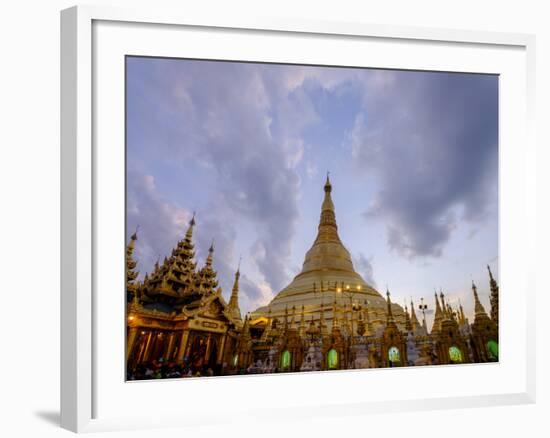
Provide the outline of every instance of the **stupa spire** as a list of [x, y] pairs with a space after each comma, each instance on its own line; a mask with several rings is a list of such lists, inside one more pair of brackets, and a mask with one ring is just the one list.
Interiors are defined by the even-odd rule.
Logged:
[[449, 304], [445, 301], [445, 296], [442, 289], [440, 289], [440, 301], [442, 309], [443, 315], [443, 319], [452, 319]]
[[238, 302], [239, 287], [240, 269], [240, 259], [238, 268], [235, 274], [235, 277], [231, 295], [228, 307], [233, 317], [241, 321], [241, 314]]
[[[355, 272], [350, 254], [344, 246], [339, 238], [334, 205], [332, 198], [332, 186], [328, 173], [324, 186], [324, 198], [322, 203], [317, 235], [315, 241], [310, 249], [306, 254], [301, 273], [296, 278], [311, 272], [318, 272], [322, 270], [334, 270], [343, 271], [348, 273], [355, 277], [354, 283], [363, 283], [362, 278]], [[321, 291], [325, 290], [321, 279]]]
[[208, 250], [208, 255], [206, 259], [205, 264], [197, 274], [196, 277], [195, 286], [200, 293], [213, 293], [218, 286], [217, 273], [213, 268], [213, 263], [214, 241], [212, 241], [211, 245]]
[[391, 307], [390, 293], [388, 287], [386, 291], [387, 301], [387, 323], [394, 322], [393, 315]]
[[412, 298], [410, 303], [411, 305], [411, 324], [414, 332], [415, 331], [420, 327], [419, 319], [418, 321], [415, 311], [414, 304]]
[[205, 262], [206, 266], [212, 266], [213, 257], [214, 247], [214, 241], [212, 240], [211, 244], [208, 250], [208, 255]]
[[436, 306], [432, 328], [431, 333], [437, 333], [440, 331], [442, 318], [443, 319], [444, 319], [442, 310], [438, 299], [437, 290], [434, 295], [435, 297], [435, 306]]
[[478, 293], [477, 292], [477, 288], [474, 282], [472, 280], [472, 289], [474, 297], [474, 315], [475, 319], [480, 318], [478, 317], [484, 318], [488, 317], [488, 316], [484, 308], [479, 299]]
[[185, 235], [186, 239], [190, 240], [192, 237], [193, 233], [193, 229], [195, 225], [195, 213], [194, 211], [191, 220], [189, 221], [189, 225]]
[[318, 228], [318, 235], [316, 241], [334, 241], [341, 242], [337, 233], [337, 226], [335, 214], [335, 208], [331, 197], [332, 187], [329, 177], [329, 173], [328, 172], [324, 188], [325, 193], [321, 211], [320, 220]]
[[459, 298], [459, 324], [462, 325], [467, 323], [467, 321], [464, 312], [463, 307]]
[[411, 320], [406, 303], [404, 303], [405, 319], [405, 327], [407, 331], [408, 332], [413, 331], [412, 323]]

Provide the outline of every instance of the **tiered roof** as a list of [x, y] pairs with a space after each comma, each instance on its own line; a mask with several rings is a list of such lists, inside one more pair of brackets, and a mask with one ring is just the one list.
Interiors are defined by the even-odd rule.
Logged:
[[147, 276], [144, 282], [144, 294], [150, 298], [162, 298], [168, 302], [175, 303], [181, 298], [192, 293], [196, 274], [196, 264], [194, 260], [195, 253], [192, 238], [195, 221], [194, 216], [190, 221], [189, 226], [184, 238], [178, 242], [176, 246], [172, 251], [170, 257], [166, 257], [160, 267], [157, 261], [155, 268], [151, 276]]
[[213, 261], [213, 257], [214, 247], [213, 242], [208, 251], [208, 255], [205, 264], [201, 270], [196, 274], [195, 279], [194, 286], [195, 290], [202, 294], [209, 293], [213, 293], [218, 286], [217, 274], [212, 265]]
[[[185, 308], [192, 312], [203, 305], [207, 297], [219, 296], [221, 299], [221, 290], [218, 286], [217, 274], [213, 267], [213, 245], [211, 246], [204, 266], [198, 272], [195, 260], [195, 249], [193, 241], [193, 231], [195, 224], [194, 215], [190, 222], [184, 238], [180, 240], [172, 251], [169, 257], [165, 257], [163, 263], [156, 262], [153, 271], [150, 275], [146, 274], [140, 289], [140, 300], [145, 306], [168, 312]], [[240, 321], [240, 310], [239, 317], [235, 318], [234, 312], [230, 312], [233, 319]], [[224, 301], [223, 306], [227, 306]]]

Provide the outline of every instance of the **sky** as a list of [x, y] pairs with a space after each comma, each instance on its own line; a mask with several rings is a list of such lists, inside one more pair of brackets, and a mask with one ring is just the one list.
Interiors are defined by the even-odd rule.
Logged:
[[396, 303], [425, 300], [429, 307], [427, 321], [432, 321], [434, 289], [441, 289], [452, 306], [461, 302], [467, 315], [473, 316], [472, 279], [476, 282], [481, 301], [489, 312], [488, 263], [498, 281], [498, 76], [490, 75], [154, 58], [128, 57], [126, 65], [127, 239], [139, 224], [136, 257], [141, 277], [152, 270], [155, 260], [164, 258], [184, 235], [191, 217], [196, 212], [194, 238], [199, 266], [203, 265], [209, 245], [214, 241], [214, 264], [224, 296], [228, 297], [241, 256], [240, 306], [243, 314], [265, 304], [300, 272], [304, 256], [316, 237], [326, 175], [329, 170], [340, 237], [354, 259], [354, 266], [367, 282], [382, 292], [388, 287]]

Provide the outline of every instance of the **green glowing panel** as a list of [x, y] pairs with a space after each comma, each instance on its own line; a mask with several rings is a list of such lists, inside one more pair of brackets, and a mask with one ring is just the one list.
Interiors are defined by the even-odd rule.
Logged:
[[393, 363], [399, 363], [400, 361], [400, 353], [398, 348], [396, 347], [391, 347], [388, 352], [388, 357], [390, 362]]
[[462, 353], [460, 349], [459, 348], [455, 346], [451, 346], [449, 349], [449, 353], [450, 361], [454, 363], [462, 363], [463, 361]]
[[338, 354], [336, 350], [334, 349], [330, 349], [332, 350], [329, 350], [327, 359], [328, 363], [328, 368], [331, 369], [337, 369], [338, 367]]
[[487, 349], [489, 357], [489, 359], [496, 360], [498, 360], [499, 354], [499, 347], [497, 342], [493, 340], [489, 340], [487, 343]]
[[287, 350], [286, 350], [282, 353], [281, 362], [281, 367], [284, 371], [285, 370], [290, 368], [291, 359], [291, 355], [289, 351]]

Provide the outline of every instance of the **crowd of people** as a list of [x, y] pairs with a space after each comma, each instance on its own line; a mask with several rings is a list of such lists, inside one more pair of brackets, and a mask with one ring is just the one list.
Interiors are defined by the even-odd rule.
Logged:
[[[127, 381], [175, 378], [202, 377], [207, 377], [223, 375], [229, 373], [224, 373], [220, 367], [213, 367], [206, 365], [198, 367], [191, 362], [185, 359], [183, 363], [167, 362], [162, 359], [146, 363], [138, 364], [135, 368], [127, 370]], [[241, 369], [236, 374], [245, 374], [254, 373], [254, 370]]]
[[175, 378], [198, 377], [219, 375], [219, 372], [211, 367], [205, 366], [198, 368], [192, 366], [186, 362], [179, 364], [175, 362], [166, 362], [162, 359], [147, 363], [139, 364], [133, 369], [127, 369], [127, 380], [145, 380], [156, 379]]

